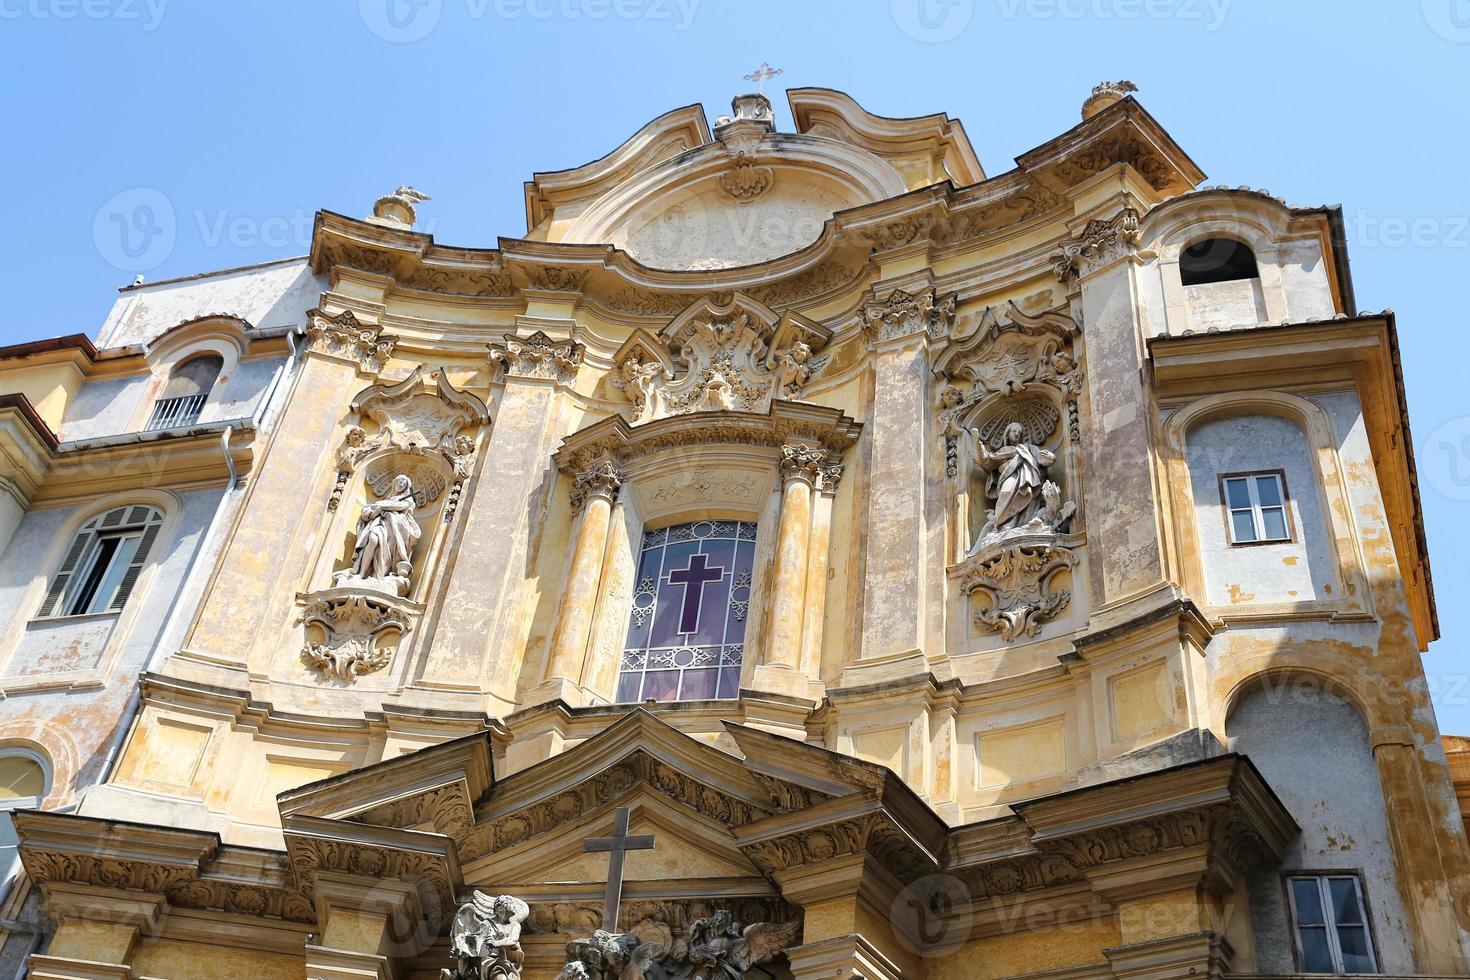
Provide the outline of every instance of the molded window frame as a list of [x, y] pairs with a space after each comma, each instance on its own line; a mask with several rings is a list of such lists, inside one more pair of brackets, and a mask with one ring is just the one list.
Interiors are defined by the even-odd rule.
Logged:
[[[1218, 476], [1218, 483], [1227, 543], [1232, 547], [1290, 544], [1298, 541], [1291, 505], [1291, 497], [1284, 468], [1223, 473]], [[1266, 537], [1264, 511], [1279, 509], [1282, 513], [1286, 533], [1285, 537]], [[1275, 478], [1281, 504], [1263, 505], [1260, 500], [1257, 479]], [[1255, 537], [1243, 540], [1237, 538], [1233, 517], [1237, 512], [1250, 513]], [[1234, 507], [1231, 503], [1228, 485], [1232, 481], [1245, 481], [1250, 507]]]
[[[1285, 871], [1281, 878], [1292, 941], [1294, 964], [1298, 972], [1314, 975], [1377, 974], [1381, 972], [1370, 907], [1367, 900], [1362, 874], [1359, 869], [1304, 870]], [[1302, 929], [1322, 929], [1327, 941], [1334, 968], [1332, 972], [1307, 970], [1302, 940]], [[1368, 970], [1346, 971], [1343, 958], [1340, 933], [1343, 928], [1361, 928], [1371, 966]], [[1331, 881], [1350, 881], [1353, 885], [1361, 921], [1357, 923], [1337, 922], [1332, 911]], [[1302, 923], [1293, 884], [1298, 881], [1313, 882], [1317, 887], [1323, 923]]]

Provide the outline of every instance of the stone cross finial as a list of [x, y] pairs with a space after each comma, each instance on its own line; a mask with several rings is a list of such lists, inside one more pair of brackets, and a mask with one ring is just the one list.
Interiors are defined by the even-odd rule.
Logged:
[[783, 73], [784, 69], [774, 68], [767, 63], [763, 63], [760, 67], [753, 72], [743, 76], [745, 80], [758, 82], [758, 94], [764, 95], [764, 85], [767, 80]]

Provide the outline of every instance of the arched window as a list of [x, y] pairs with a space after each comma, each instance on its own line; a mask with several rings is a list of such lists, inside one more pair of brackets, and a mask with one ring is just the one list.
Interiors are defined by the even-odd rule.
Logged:
[[18, 838], [11, 817], [12, 811], [38, 808], [49, 791], [50, 778], [47, 766], [41, 757], [23, 749], [0, 749], [0, 885], [5, 885], [16, 871], [18, 856]]
[[157, 401], [146, 426], [148, 431], [191, 425], [197, 422], [203, 406], [223, 367], [223, 358], [216, 354], [201, 354], [174, 367], [162, 394]]
[[84, 524], [67, 550], [62, 565], [53, 578], [39, 613], [41, 617], [82, 615], [118, 611], [122, 609], [135, 586], [162, 525], [162, 513], [155, 508], [144, 505], [128, 505], [107, 511]]
[[743, 658], [745, 630], [750, 611], [756, 532], [755, 523], [726, 520], [706, 520], [649, 531], [644, 533], [626, 642], [617, 687], [617, 702], [698, 700], [737, 697]]
[[1258, 270], [1254, 254], [1248, 246], [1232, 239], [1222, 238], [1211, 238], [1197, 242], [1183, 250], [1180, 256], [1179, 267], [1182, 284], [1186, 286], [1258, 278]]

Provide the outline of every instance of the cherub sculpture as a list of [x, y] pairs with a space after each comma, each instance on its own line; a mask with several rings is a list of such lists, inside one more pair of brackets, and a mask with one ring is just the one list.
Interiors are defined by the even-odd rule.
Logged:
[[520, 944], [521, 926], [530, 913], [529, 905], [519, 899], [509, 895], [490, 896], [476, 890], [471, 901], [462, 906], [454, 919], [451, 930], [451, 949], [456, 962], [455, 969], [441, 971], [441, 980], [521, 980], [524, 953]]
[[799, 928], [799, 923], [759, 923], [743, 928], [727, 911], [721, 910], [692, 922], [686, 937], [675, 940], [666, 924], [646, 922], [627, 934], [612, 934], [598, 929], [590, 938], [567, 944], [567, 963], [557, 980], [739, 980], [752, 966], [770, 961], [793, 941]]

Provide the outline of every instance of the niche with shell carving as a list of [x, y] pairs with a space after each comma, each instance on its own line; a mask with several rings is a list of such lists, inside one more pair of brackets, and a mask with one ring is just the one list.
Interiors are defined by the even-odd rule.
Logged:
[[1074, 573], [1081, 559], [1081, 482], [1078, 405], [1082, 375], [1074, 347], [1077, 325], [1062, 312], [1026, 315], [1013, 303], [1001, 310], [987, 308], [973, 331], [948, 343], [937, 359], [939, 428], [944, 442], [945, 471], [949, 482], [950, 578], [967, 604], [974, 636], [997, 635], [1004, 644], [1038, 636], [1047, 622], [1061, 616], [1072, 603]]
[[354, 398], [337, 461], [336, 478], [327, 504], [329, 533], [312, 579], [314, 589], [301, 595], [299, 623], [305, 632], [300, 658], [308, 668], [344, 683], [387, 667], [424, 608], [422, 601], [474, 467], [480, 433], [488, 428], [489, 412], [481, 399], [452, 386], [444, 369], [426, 373], [421, 365], [400, 383], [372, 385]]

